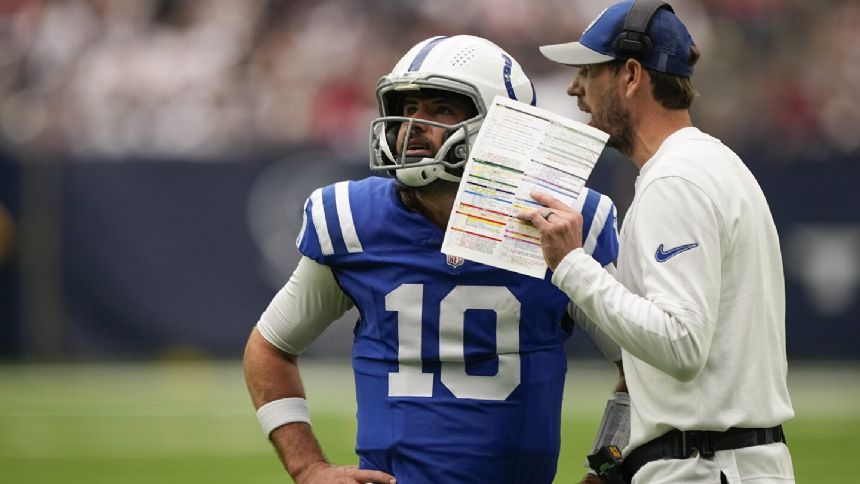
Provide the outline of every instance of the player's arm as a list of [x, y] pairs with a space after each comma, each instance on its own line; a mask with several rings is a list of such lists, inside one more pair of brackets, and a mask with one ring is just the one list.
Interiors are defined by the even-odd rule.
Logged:
[[[245, 352], [244, 363], [246, 382], [254, 404], [258, 410], [265, 405], [280, 401], [286, 403], [288, 398], [299, 404], [306, 398], [298, 368], [298, 357], [284, 353], [265, 339], [255, 327], [248, 341]], [[302, 415], [294, 415], [298, 420], [281, 426], [273, 430], [269, 435], [283, 464], [291, 476], [298, 482], [303, 472], [318, 464], [326, 464], [327, 462], [308, 422], [305, 422]]]
[[273, 299], [250, 336], [245, 350], [244, 367], [246, 382], [261, 423], [289, 474], [300, 484], [391, 482], [395, 478], [383, 472], [330, 465], [325, 457], [311, 428], [299, 366], [299, 356], [331, 322], [337, 319], [352, 306], [352, 302], [342, 291], [329, 268], [303, 256], [289, 281]]

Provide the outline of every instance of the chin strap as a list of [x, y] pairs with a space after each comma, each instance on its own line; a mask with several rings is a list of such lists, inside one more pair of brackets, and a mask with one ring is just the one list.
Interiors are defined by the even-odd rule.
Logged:
[[445, 180], [451, 182], [459, 183], [461, 179], [459, 176], [453, 175], [446, 171], [444, 166], [440, 165], [427, 165], [425, 166], [401, 168], [396, 170], [395, 174], [398, 180], [405, 185], [413, 187], [418, 187], [425, 186], [438, 179]]
[[443, 168], [438, 174], [438, 178], [444, 180], [451, 182], [459, 183], [461, 181], [461, 177], [459, 176], [454, 175], [448, 172]]

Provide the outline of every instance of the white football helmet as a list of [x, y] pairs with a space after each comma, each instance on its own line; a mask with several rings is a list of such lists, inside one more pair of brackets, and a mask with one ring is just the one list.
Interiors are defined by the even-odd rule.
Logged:
[[[469, 151], [494, 97], [500, 95], [536, 105], [536, 95], [533, 85], [517, 61], [495, 44], [483, 38], [466, 35], [448, 37], [442, 36], [427, 39], [415, 45], [401, 59], [390, 73], [379, 80], [376, 91], [380, 116], [372, 122], [370, 133], [370, 168], [374, 171], [394, 172], [401, 183], [415, 187], [424, 186], [438, 179], [459, 182], [463, 167], [468, 159]], [[405, 92], [429, 89], [447, 91], [467, 96], [475, 104], [477, 115], [454, 125], [449, 125], [403, 116], [403, 99]], [[395, 147], [398, 131], [403, 122], [409, 123], [409, 131], [415, 123], [446, 128], [442, 146], [433, 158], [405, 156], [409, 135], [404, 138], [404, 146]]]

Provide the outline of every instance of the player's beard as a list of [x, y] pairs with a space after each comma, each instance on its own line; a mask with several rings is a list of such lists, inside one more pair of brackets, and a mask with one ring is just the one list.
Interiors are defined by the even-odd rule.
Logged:
[[633, 150], [633, 126], [629, 112], [622, 104], [618, 95], [612, 92], [606, 92], [597, 103], [601, 108], [597, 113], [592, 113], [592, 118], [591, 125], [606, 132], [610, 135], [607, 146], [614, 148], [626, 156], [632, 156]]
[[[455, 196], [460, 183], [437, 179], [424, 186], [408, 186], [398, 180], [398, 190], [402, 201], [406, 207], [413, 211], [418, 212], [444, 230]], [[430, 147], [432, 155], [426, 157], [431, 158], [438, 154], [439, 147], [427, 137], [417, 134], [410, 138], [410, 142], [420, 142]], [[458, 168], [452, 171], [458, 176], [462, 176], [463, 168]]]

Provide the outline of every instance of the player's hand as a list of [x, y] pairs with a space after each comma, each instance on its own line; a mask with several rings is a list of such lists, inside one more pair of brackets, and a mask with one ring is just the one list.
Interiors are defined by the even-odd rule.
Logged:
[[531, 192], [532, 198], [545, 207], [535, 210], [522, 211], [518, 216], [521, 220], [529, 221], [541, 232], [541, 245], [544, 257], [549, 267], [554, 271], [563, 258], [572, 251], [582, 246], [582, 233], [583, 219], [581, 214], [554, 197], [536, 192]]
[[392, 476], [382, 471], [359, 469], [355, 466], [338, 466], [323, 462], [319, 462], [309, 467], [295, 477], [296, 484], [368, 484], [366, 483], [392, 484], [396, 484], [396, 479]]

